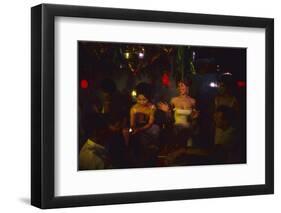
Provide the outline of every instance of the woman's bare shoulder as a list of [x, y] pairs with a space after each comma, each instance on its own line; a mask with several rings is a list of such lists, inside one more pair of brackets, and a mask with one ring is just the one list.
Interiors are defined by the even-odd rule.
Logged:
[[196, 99], [192, 97], [189, 97], [191, 102], [194, 103], [196, 103]]
[[192, 97], [188, 96], [188, 101], [193, 105], [197, 104], [196, 103], [196, 99]]
[[170, 103], [173, 104], [179, 100], [179, 98], [178, 97], [175, 97], [171, 98], [171, 99]]
[[131, 112], [135, 112], [136, 111], [138, 107], [137, 104], [135, 104], [131, 107], [130, 111], [131, 109]]

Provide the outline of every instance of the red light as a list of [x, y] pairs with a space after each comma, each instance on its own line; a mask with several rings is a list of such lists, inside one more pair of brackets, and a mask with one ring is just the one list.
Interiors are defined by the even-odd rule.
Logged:
[[244, 81], [237, 81], [237, 85], [239, 88], [244, 87], [246, 87], [246, 82]]
[[83, 89], [87, 89], [88, 87], [88, 81], [86, 80], [81, 80], [80, 85], [81, 88]]
[[169, 86], [170, 85], [170, 81], [169, 77], [167, 73], [164, 73], [162, 76], [162, 84], [165, 86]]

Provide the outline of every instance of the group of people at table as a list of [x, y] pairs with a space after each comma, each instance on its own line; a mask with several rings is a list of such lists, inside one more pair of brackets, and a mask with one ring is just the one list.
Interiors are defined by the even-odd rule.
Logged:
[[[238, 155], [237, 132], [233, 121], [239, 110], [239, 105], [237, 99], [225, 85], [221, 84], [221, 92], [214, 99], [213, 129], [214, 133], [214, 146], [207, 149], [197, 147], [194, 138], [199, 134], [204, 134], [204, 129], [200, 129], [198, 122], [200, 114], [196, 107], [196, 100], [189, 95], [189, 81], [180, 80], [177, 83], [178, 96], [171, 98], [169, 103], [163, 102], [159, 102], [154, 105], [151, 101], [151, 86], [146, 83], [139, 83], [136, 87], [136, 98], [135, 102], [127, 111], [127, 115], [123, 113], [119, 109], [126, 105], [121, 98], [114, 96], [115, 90], [113, 86], [103, 90], [104, 96], [102, 107], [99, 109], [93, 109], [94, 113], [90, 113], [82, 118], [87, 121], [83, 130], [86, 136], [79, 152], [79, 170], [107, 169], [116, 168], [127, 168], [165, 166], [187, 165], [191, 165], [234, 162]], [[157, 121], [157, 113], [161, 115], [164, 121], [160, 125]]]

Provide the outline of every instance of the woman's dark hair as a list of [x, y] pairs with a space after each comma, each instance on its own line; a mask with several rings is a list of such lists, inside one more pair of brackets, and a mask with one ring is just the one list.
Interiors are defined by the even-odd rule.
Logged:
[[191, 81], [190, 79], [179, 79], [176, 81], [176, 85], [180, 84], [178, 83], [183, 83], [184, 84], [188, 87], [190, 87], [192, 82]]
[[143, 82], [139, 83], [136, 87], [136, 89], [137, 95], [141, 95], [140, 94], [144, 96], [149, 100], [151, 100], [152, 96], [152, 88], [150, 84]]

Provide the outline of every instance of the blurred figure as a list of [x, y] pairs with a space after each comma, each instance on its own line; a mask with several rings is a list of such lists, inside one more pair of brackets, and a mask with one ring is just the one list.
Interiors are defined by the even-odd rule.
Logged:
[[130, 163], [129, 158], [127, 145], [125, 139], [123, 135], [123, 117], [121, 114], [117, 114], [113, 113], [108, 115], [108, 128], [109, 130], [107, 136], [105, 140], [105, 147], [108, 152], [108, 155], [110, 159], [112, 164], [112, 168], [126, 168], [130, 167]]
[[219, 84], [219, 93], [215, 98], [214, 103], [215, 101], [215, 109], [216, 109], [220, 106], [226, 106], [235, 110], [236, 111], [238, 111], [239, 107], [237, 98], [233, 95], [234, 91], [234, 87], [231, 82], [224, 81]]
[[102, 169], [111, 168], [111, 165], [109, 157], [108, 152], [105, 147], [105, 138], [107, 134], [108, 130], [106, 124], [100, 115], [96, 113], [91, 113], [93, 114], [88, 115], [86, 128], [87, 134], [89, 136], [88, 138], [82, 147], [79, 154], [79, 170], [85, 170]]
[[129, 140], [128, 136], [129, 110], [130, 110], [129, 103], [130, 102], [128, 98], [124, 95], [119, 92], [114, 81], [110, 78], [106, 78], [102, 80], [101, 85], [102, 106], [99, 112], [103, 115], [104, 118], [108, 120], [108, 117], [110, 120], [110, 116], [114, 115], [114, 116], [118, 115], [119, 116], [121, 120], [120, 120], [122, 127], [122, 134], [125, 140], [126, 144], [128, 144], [128, 140]]
[[[214, 114], [215, 132], [215, 141], [214, 156], [217, 163], [221, 163], [232, 162], [238, 155], [239, 157], [239, 153], [235, 152], [235, 151], [239, 150], [239, 143], [241, 140], [236, 129], [233, 124], [234, 124], [236, 115], [235, 111], [231, 108], [227, 106], [219, 106], [216, 110]], [[235, 153], [237, 154], [235, 157]]]
[[115, 168], [127, 168], [129, 165], [128, 155], [128, 151], [126, 145], [122, 132], [123, 122], [123, 116], [119, 114], [110, 114], [105, 117], [103, 115], [96, 113], [89, 115], [87, 125], [86, 124], [89, 133], [89, 137], [84, 144], [81, 149], [79, 155], [79, 169], [82, 170], [106, 169]]
[[120, 113], [125, 115], [125, 114], [128, 109], [128, 104], [125, 100], [125, 99], [122, 95], [117, 89], [115, 82], [111, 79], [110, 78], [106, 78], [102, 80], [101, 85], [102, 106], [100, 110], [101, 113], [103, 114], [112, 113], [116, 113], [116, 114]]

